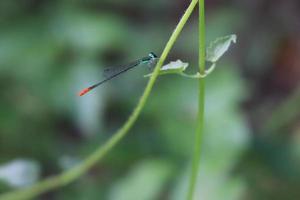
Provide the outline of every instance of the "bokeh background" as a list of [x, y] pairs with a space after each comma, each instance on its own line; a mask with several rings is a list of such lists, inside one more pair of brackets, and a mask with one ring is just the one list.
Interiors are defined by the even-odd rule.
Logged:
[[[0, 0], [0, 170], [0, 193], [23, 187], [67, 169], [80, 162], [97, 147], [105, 142], [124, 122], [136, 104], [147, 82], [143, 76], [149, 70], [140, 68], [111, 81], [84, 97], [77, 97], [78, 91], [101, 79], [103, 67], [130, 61], [146, 55], [151, 51], [160, 54], [172, 31], [190, 1], [178, 0], [154, 0], [150, 1], [128, 0], [78, 0], [74, 1], [60, 0]], [[238, 41], [220, 61], [215, 71], [207, 78], [206, 115], [202, 162], [195, 199], [218, 200], [286, 199], [295, 200], [300, 198], [300, 21], [300, 2], [296, 0], [231, 0], [227, 1], [211, 0], [206, 2], [207, 18], [207, 42], [211, 41], [218, 37], [234, 33], [238, 35]], [[197, 81], [173, 75], [159, 78], [143, 112], [128, 136], [88, 173], [72, 184], [43, 195], [37, 199], [78, 200], [106, 199], [111, 200], [151, 200], [162, 199], [181, 200], [185, 197], [192, 153], [197, 111]], [[195, 11], [170, 54], [167, 61], [180, 60], [190, 63], [190, 73], [197, 71], [197, 11]]]

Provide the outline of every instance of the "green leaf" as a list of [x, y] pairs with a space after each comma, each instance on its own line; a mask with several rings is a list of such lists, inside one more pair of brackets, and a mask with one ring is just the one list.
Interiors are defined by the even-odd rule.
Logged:
[[[186, 63], [185, 63], [180, 60], [170, 62], [169, 64], [165, 65], [160, 69], [159, 74], [159, 75], [174, 74], [178, 74], [188, 78], [204, 78], [209, 74], [215, 69], [216, 63], [224, 54], [229, 48], [231, 44], [232, 43], [236, 43], [237, 36], [235, 34], [231, 34], [233, 35], [230, 35], [218, 38], [215, 41], [211, 42], [206, 51], [206, 59], [207, 61], [212, 63], [212, 65], [205, 72], [205, 74], [202, 74], [198, 73], [190, 75], [191, 74], [185, 74], [184, 72], [188, 66], [190, 64]], [[151, 73], [144, 76], [145, 77], [149, 77], [154, 73]]]
[[[159, 75], [174, 74], [180, 74], [184, 71], [185, 71], [189, 64], [187, 63], [182, 62], [181, 60], [176, 60], [178, 61], [173, 61], [166, 65], [165, 65], [160, 69], [159, 74]], [[150, 73], [150, 74], [145, 75], [145, 77], [149, 77], [154, 73]]]
[[206, 54], [206, 60], [213, 63], [217, 62], [229, 48], [231, 44], [232, 43], [236, 43], [237, 36], [235, 34], [231, 34], [233, 35], [230, 35], [218, 38], [215, 41], [211, 42], [207, 49]]
[[[186, 63], [185, 63], [180, 60], [174, 61], [162, 67], [159, 72], [159, 75], [174, 74], [178, 74], [188, 78], [204, 78], [209, 74], [215, 69], [216, 63], [224, 54], [229, 48], [231, 44], [232, 43], [236, 43], [237, 36], [235, 34], [231, 34], [233, 35], [230, 35], [218, 38], [215, 41], [211, 42], [206, 51], [206, 61], [211, 62], [212, 64], [205, 72], [205, 74], [202, 74], [198, 73], [190, 75], [191, 74], [185, 74], [184, 72], [188, 66], [190, 64]], [[144, 76], [145, 77], [149, 77], [154, 73], [151, 73]]]

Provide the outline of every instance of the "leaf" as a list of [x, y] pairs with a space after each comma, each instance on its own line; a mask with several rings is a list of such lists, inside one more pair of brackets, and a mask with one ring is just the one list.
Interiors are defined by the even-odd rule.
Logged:
[[[187, 63], [182, 62], [181, 60], [176, 60], [178, 61], [173, 61], [166, 65], [162, 66], [159, 72], [159, 75], [174, 74], [180, 74], [184, 71], [185, 71], [189, 64]], [[145, 75], [145, 77], [149, 77], [152, 76], [153, 73], [152, 73]]]
[[[204, 78], [209, 74], [215, 69], [216, 63], [230, 47], [231, 43], [236, 43], [237, 36], [235, 34], [231, 34], [233, 35], [230, 35], [218, 38], [215, 41], [211, 42], [206, 51], [206, 60], [212, 63], [212, 65], [206, 70], [204, 74], [197, 73], [192, 75], [184, 73], [189, 64], [185, 63], [180, 60], [174, 61], [162, 67], [161, 68], [158, 75], [174, 74], [178, 74], [188, 78]], [[149, 77], [154, 74], [152, 73], [148, 74], [143, 77]]]
[[218, 38], [213, 42], [211, 42], [207, 49], [206, 54], [206, 60], [213, 63], [217, 62], [229, 48], [231, 44], [232, 43], [236, 43], [237, 36], [234, 34], [226, 36], [219, 38]]
[[34, 161], [26, 160], [22, 159], [18, 159], [8, 163], [0, 166], [0, 179], [4, 181], [10, 185], [14, 187], [22, 187], [31, 185], [37, 181], [39, 177], [40, 173], [40, 168], [38, 164]]

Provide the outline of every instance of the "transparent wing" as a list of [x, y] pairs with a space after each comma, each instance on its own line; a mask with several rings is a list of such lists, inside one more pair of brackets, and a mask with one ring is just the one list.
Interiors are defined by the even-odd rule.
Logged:
[[105, 68], [103, 71], [103, 75], [104, 79], [111, 79], [109, 78], [114, 77], [127, 71], [139, 65], [141, 62], [142, 61], [138, 60], [136, 61], [135, 61], [123, 66], [118, 66]]
[[153, 53], [148, 56], [130, 63], [129, 64], [118, 67], [112, 67], [106, 68], [103, 70], [103, 74], [104, 78], [103, 80], [95, 84], [80, 91], [79, 96], [82, 96], [100, 85], [112, 79], [129, 70], [141, 64], [145, 63], [145, 64], [147, 63], [150, 70], [154, 67], [157, 61], [157, 59], [156, 57]]

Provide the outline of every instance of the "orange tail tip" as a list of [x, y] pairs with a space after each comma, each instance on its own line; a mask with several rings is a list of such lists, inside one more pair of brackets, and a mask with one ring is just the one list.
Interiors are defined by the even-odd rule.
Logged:
[[87, 93], [91, 90], [90, 88], [86, 88], [84, 89], [81, 91], [80, 91], [78, 95], [81, 96], [85, 95]]

